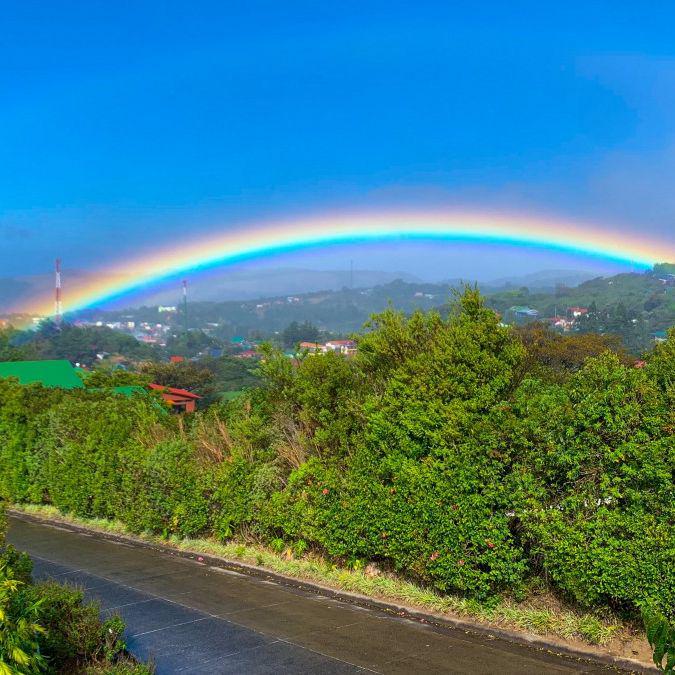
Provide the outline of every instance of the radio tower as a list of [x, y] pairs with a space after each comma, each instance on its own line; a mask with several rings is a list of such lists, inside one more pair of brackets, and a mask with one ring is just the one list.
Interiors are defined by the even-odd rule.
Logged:
[[55, 323], [60, 324], [62, 320], [62, 296], [61, 273], [61, 261], [59, 257], [55, 261]]
[[187, 280], [183, 280], [182, 283], [183, 302], [184, 324], [185, 332], [187, 333], [189, 329], [188, 326], [187, 300]]

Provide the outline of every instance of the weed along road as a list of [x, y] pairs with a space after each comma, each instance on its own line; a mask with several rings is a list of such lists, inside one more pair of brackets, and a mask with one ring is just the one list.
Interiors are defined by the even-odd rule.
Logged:
[[609, 667], [555, 655], [497, 639], [476, 636], [454, 628], [436, 627], [325, 597], [303, 589], [202, 564], [167, 553], [13, 516], [10, 520], [8, 541], [33, 556], [35, 577], [71, 582], [85, 588], [87, 597], [100, 602], [103, 613], [119, 613], [127, 624], [126, 642], [130, 651], [141, 659], [154, 659], [158, 673], [418, 673], [586, 673], [617, 672]]

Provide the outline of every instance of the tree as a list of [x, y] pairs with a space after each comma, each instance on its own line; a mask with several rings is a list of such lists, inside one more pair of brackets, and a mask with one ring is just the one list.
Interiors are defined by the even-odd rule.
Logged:
[[178, 363], [143, 363], [139, 369], [140, 373], [149, 377], [153, 383], [173, 387], [184, 389], [204, 397], [211, 395], [213, 390], [214, 375], [209, 369], [194, 363], [185, 361]]
[[0, 361], [12, 361], [23, 360], [27, 357], [30, 357], [30, 349], [20, 346], [21, 332], [11, 326], [4, 328], [0, 328]]
[[561, 334], [555, 332], [540, 322], [535, 322], [515, 328], [516, 335], [520, 338], [526, 350], [526, 355], [521, 364], [521, 377], [529, 376], [539, 378], [549, 382], [562, 382], [581, 368], [587, 359], [598, 356], [608, 351], [618, 355], [624, 364], [632, 364], [633, 360], [622, 347], [620, 337], [593, 333]]
[[219, 344], [217, 340], [209, 336], [201, 330], [192, 330], [188, 332], [183, 332], [177, 335], [170, 337], [167, 341], [166, 349], [170, 354], [182, 356], [186, 358], [192, 358], [202, 353], [212, 347], [217, 347]]
[[310, 342], [318, 342], [320, 335], [320, 330], [307, 320], [301, 324], [296, 321], [294, 321], [285, 328], [282, 334], [282, 339], [284, 347], [289, 348], [295, 348], [299, 342], [307, 341]]
[[127, 386], [146, 386], [150, 381], [150, 377], [146, 374], [141, 374], [121, 369], [97, 368], [91, 371], [84, 371], [82, 378], [86, 387], [92, 389], [100, 389]]
[[104, 353], [121, 355], [132, 360], [151, 359], [157, 356], [156, 350], [150, 346], [142, 344], [132, 336], [112, 329], [106, 326], [75, 326], [68, 323], [58, 327], [52, 322], [43, 322], [37, 332], [32, 335], [28, 344], [37, 359], [66, 359], [74, 363], [89, 365], [97, 362], [97, 354]]

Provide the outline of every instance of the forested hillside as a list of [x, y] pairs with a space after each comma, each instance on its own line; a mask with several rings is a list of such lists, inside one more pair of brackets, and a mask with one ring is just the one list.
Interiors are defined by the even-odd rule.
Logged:
[[[204, 328], [215, 338], [225, 340], [240, 335], [273, 339], [291, 324], [309, 322], [323, 331], [343, 335], [358, 331], [373, 313], [381, 312], [390, 306], [407, 313], [435, 308], [446, 312], [448, 300], [463, 283], [427, 284], [396, 281], [382, 286], [300, 294], [296, 296], [268, 298], [245, 302], [196, 302], [190, 304], [189, 321], [192, 328]], [[653, 346], [653, 333], [666, 330], [675, 323], [675, 281], [672, 277], [674, 266], [661, 265], [646, 273], [628, 273], [606, 278], [592, 279], [572, 288], [560, 286], [554, 290], [539, 291], [521, 287], [481, 288], [490, 307], [500, 312], [506, 322], [518, 322], [510, 311], [513, 306], [525, 306], [537, 311], [539, 319], [567, 316], [569, 308], [582, 307], [588, 310], [588, 315], [574, 327], [575, 331], [608, 333], [620, 336], [629, 350], [636, 355]], [[151, 322], [169, 320], [179, 329], [184, 324], [181, 311], [168, 318], [159, 314], [155, 306], [120, 312], [87, 312], [82, 316], [103, 321], [132, 319]]]

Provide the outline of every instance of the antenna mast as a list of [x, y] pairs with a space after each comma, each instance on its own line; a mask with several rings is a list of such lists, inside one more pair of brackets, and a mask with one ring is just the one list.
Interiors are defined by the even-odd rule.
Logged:
[[188, 324], [187, 301], [187, 280], [183, 280], [182, 283], [183, 302], [184, 324], [186, 334], [189, 330]]
[[62, 320], [62, 296], [61, 273], [61, 261], [59, 257], [55, 261], [55, 323], [60, 324]]

